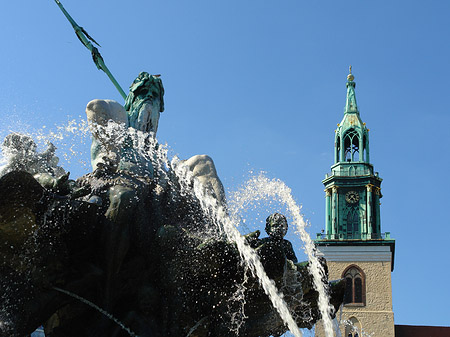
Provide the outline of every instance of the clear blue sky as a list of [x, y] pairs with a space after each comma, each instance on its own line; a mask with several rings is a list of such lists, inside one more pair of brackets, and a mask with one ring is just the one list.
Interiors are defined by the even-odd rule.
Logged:
[[[161, 74], [166, 91], [166, 111], [161, 115], [158, 139], [169, 144], [173, 153], [185, 159], [195, 154], [209, 154], [214, 160], [225, 187], [232, 192], [242, 184], [250, 170], [267, 172], [268, 176], [281, 179], [290, 187], [311, 224], [309, 231], [312, 237], [324, 227], [324, 196], [322, 180], [333, 162], [334, 129], [341, 120], [345, 101], [347, 67], [352, 64], [361, 117], [370, 129], [371, 160], [382, 179], [382, 231], [389, 231], [396, 240], [395, 270], [392, 275], [395, 324], [450, 325], [450, 292], [446, 281], [450, 278], [449, 216], [449, 180], [445, 178], [450, 168], [449, 152], [450, 28], [450, 1], [260, 1], [178, 0], [166, 1], [66, 0], [62, 3], [72, 15], [102, 46], [100, 50], [108, 66], [125, 91], [140, 71]], [[3, 1], [0, 13], [0, 87], [1, 137], [10, 130], [49, 133], [73, 119], [82, 122], [87, 102], [95, 98], [109, 98], [124, 102], [105, 75], [96, 69], [87, 50], [81, 45], [53, 0], [37, 1]], [[74, 178], [87, 172], [80, 160], [88, 161], [88, 139], [79, 136], [56, 141], [61, 159], [72, 141], [77, 155], [64, 165]], [[297, 238], [291, 237], [300, 256], [301, 244]]]

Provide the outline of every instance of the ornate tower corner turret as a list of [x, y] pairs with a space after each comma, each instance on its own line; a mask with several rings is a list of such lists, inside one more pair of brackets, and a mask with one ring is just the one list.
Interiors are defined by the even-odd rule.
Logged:
[[[356, 99], [354, 76], [351, 71], [347, 77], [347, 93], [343, 119], [337, 126], [335, 134], [334, 163], [331, 167], [331, 174], [327, 174], [324, 180], [326, 205], [325, 232], [317, 234], [315, 243], [319, 253], [327, 259], [330, 279], [346, 278], [346, 290], [342, 315], [341, 330], [342, 336], [348, 337], [361, 336], [363, 331], [374, 336], [394, 337], [394, 321], [392, 305], [391, 276], [394, 266], [395, 240], [391, 239], [389, 232], [381, 233], [380, 201], [381, 197], [381, 179], [370, 162], [369, 149], [369, 130], [361, 119]], [[316, 336], [325, 336], [319, 322], [316, 326]]]

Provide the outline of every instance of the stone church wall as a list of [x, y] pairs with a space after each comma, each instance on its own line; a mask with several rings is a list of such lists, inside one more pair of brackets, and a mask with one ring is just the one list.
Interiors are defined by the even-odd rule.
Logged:
[[[342, 278], [344, 270], [351, 265], [355, 265], [361, 269], [365, 275], [365, 305], [352, 304], [344, 306], [342, 311], [341, 320], [349, 320], [353, 317], [359, 321], [358, 329], [362, 329], [363, 333], [358, 336], [385, 337], [394, 337], [394, 318], [392, 306], [391, 273], [391, 262], [354, 262], [356, 263], [344, 262], [328, 261], [329, 275], [329, 279], [337, 279]], [[321, 322], [316, 323], [316, 337], [325, 337]], [[341, 324], [341, 335], [347, 337], [344, 324]], [[338, 320], [341, 313], [337, 313]]]

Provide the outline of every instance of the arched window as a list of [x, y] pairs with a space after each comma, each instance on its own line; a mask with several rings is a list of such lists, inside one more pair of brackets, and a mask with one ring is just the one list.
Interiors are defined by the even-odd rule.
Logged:
[[349, 320], [345, 321], [345, 337], [359, 337], [359, 334], [361, 330], [361, 326], [360, 323], [356, 317], [351, 317]]
[[363, 137], [363, 149], [362, 153], [363, 157], [362, 156], [363, 161], [369, 162], [368, 153], [368, 140], [365, 134]]
[[355, 237], [359, 232], [359, 215], [358, 208], [356, 207], [352, 207], [348, 209], [348, 211], [346, 219], [346, 231], [348, 238], [357, 238]]
[[359, 161], [359, 138], [358, 134], [354, 129], [350, 129], [345, 135], [344, 140], [344, 148], [345, 150], [344, 155], [345, 161], [351, 162], [352, 161]]
[[346, 286], [344, 298], [344, 305], [353, 304], [361, 305], [365, 305], [365, 276], [362, 270], [356, 266], [352, 265], [347, 268], [344, 272], [342, 276], [346, 281]]
[[340, 156], [341, 146], [340, 141], [340, 137], [338, 134], [336, 137], [336, 143], [335, 141], [336, 146], [335, 161], [336, 163], [340, 161], [341, 160]]

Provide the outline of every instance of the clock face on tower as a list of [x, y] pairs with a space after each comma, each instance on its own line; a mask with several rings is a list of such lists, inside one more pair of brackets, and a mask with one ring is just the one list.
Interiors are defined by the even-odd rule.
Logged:
[[346, 201], [351, 204], [357, 203], [359, 200], [359, 194], [357, 192], [353, 191], [350, 191], [346, 193], [345, 196]]

